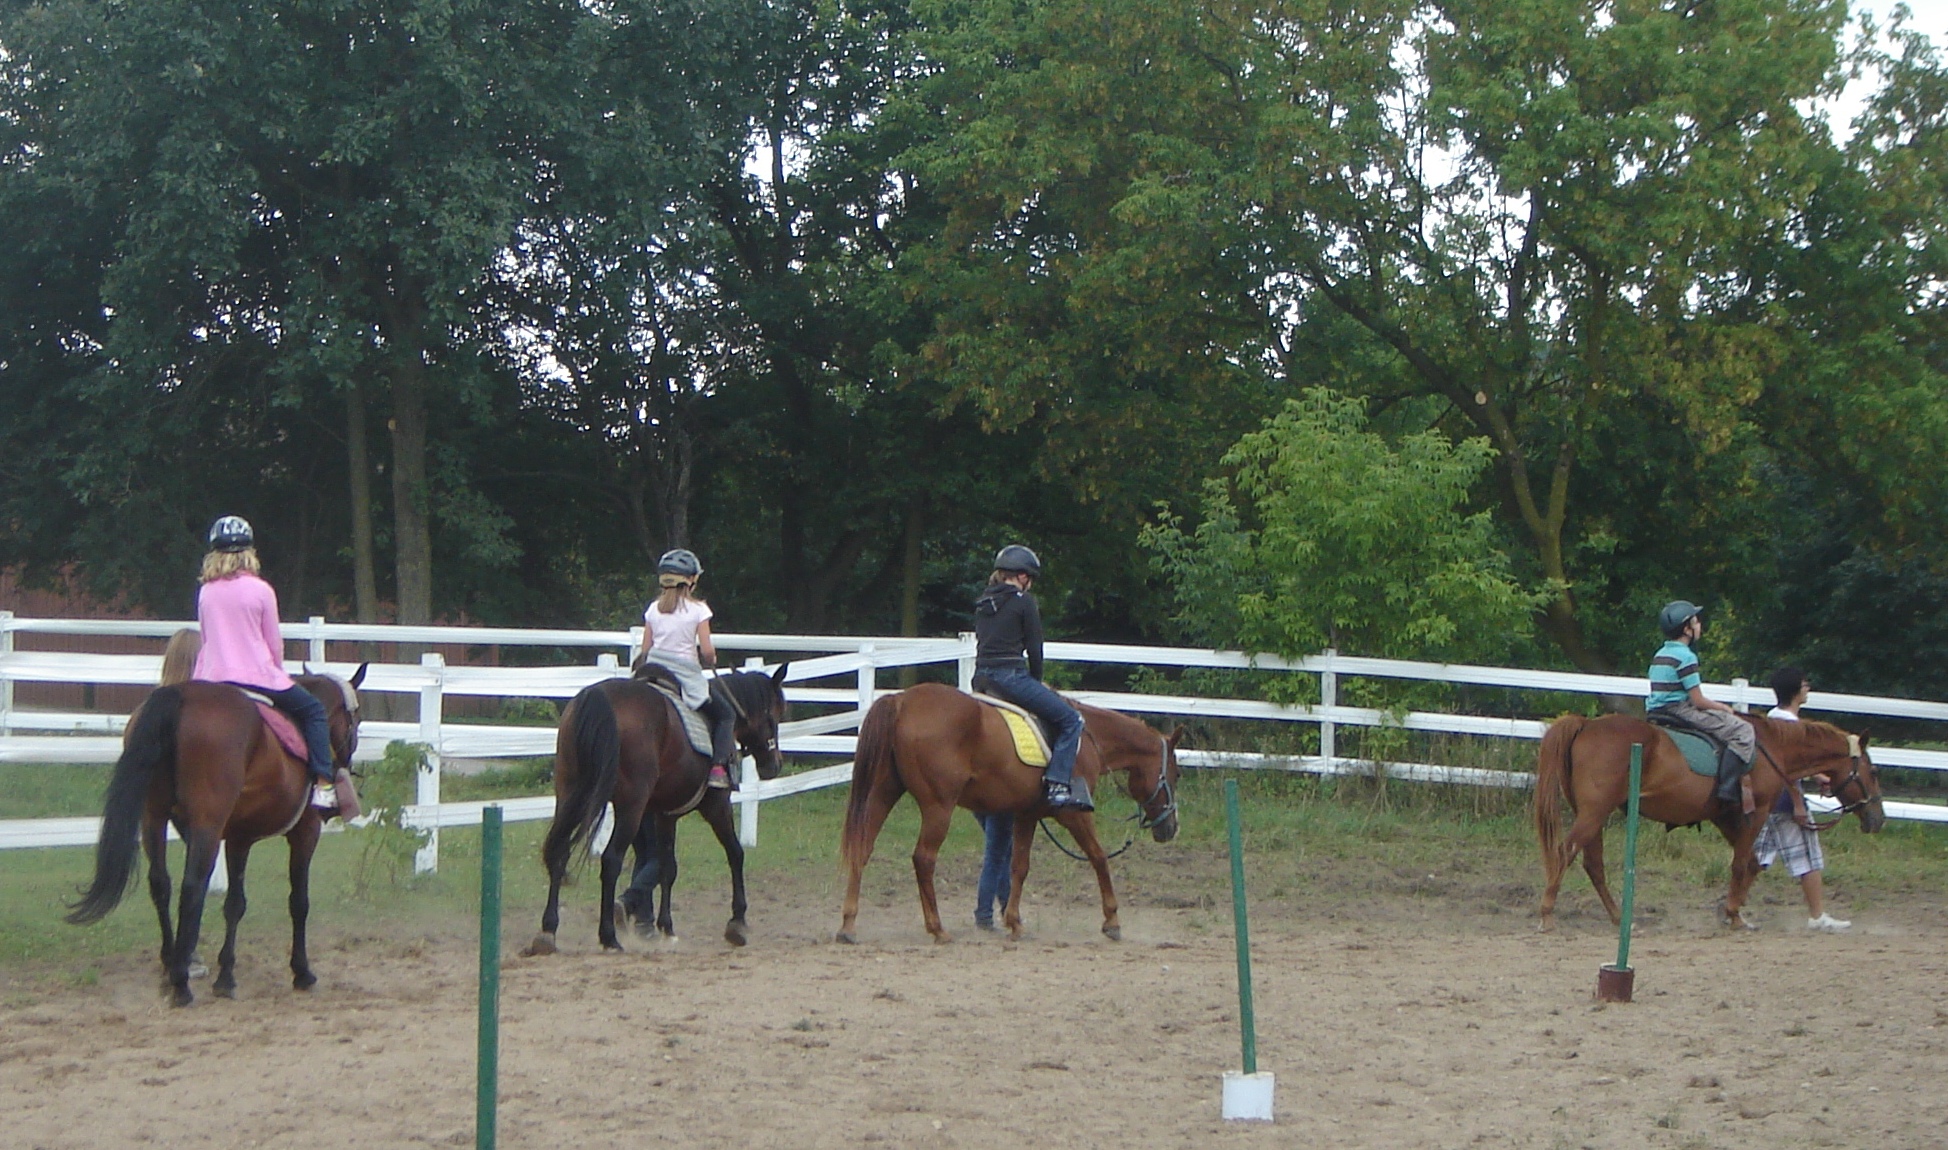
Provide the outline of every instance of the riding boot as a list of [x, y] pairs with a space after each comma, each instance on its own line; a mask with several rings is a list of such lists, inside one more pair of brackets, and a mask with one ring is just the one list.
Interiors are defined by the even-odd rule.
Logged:
[[714, 695], [698, 710], [710, 721], [712, 749], [712, 785], [736, 789], [735, 779], [730, 772], [730, 767], [736, 756], [735, 737], [735, 712], [729, 703]]
[[1720, 809], [1742, 822], [1743, 816], [1743, 799], [1742, 784], [1744, 764], [1735, 751], [1728, 747], [1721, 749], [1713, 795], [1720, 805]]

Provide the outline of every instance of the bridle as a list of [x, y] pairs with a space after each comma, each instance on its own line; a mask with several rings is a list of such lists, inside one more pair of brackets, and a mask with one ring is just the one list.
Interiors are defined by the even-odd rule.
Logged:
[[[1160, 735], [1160, 752], [1158, 784], [1148, 799], [1139, 804], [1137, 811], [1122, 821], [1137, 823], [1137, 827], [1126, 836], [1126, 842], [1116, 850], [1105, 855], [1105, 860], [1117, 858], [1131, 847], [1137, 830], [1150, 830], [1166, 822], [1177, 815], [1178, 807], [1174, 788], [1168, 778], [1170, 740]], [[1079, 861], [1086, 861], [1088, 856], [1074, 852], [1052, 834], [1045, 818], [1039, 821], [1042, 831], [1049, 841], [1065, 854]], [[1103, 756], [1100, 743], [1085, 725], [1084, 734], [1096, 748], [1099, 759]], [[1152, 813], [1149, 809], [1160, 796], [1164, 799], [1162, 809]]]
[[[713, 680], [724, 679], [726, 683], [723, 695], [730, 703], [736, 716], [748, 731], [757, 726], [738, 697], [736, 687], [729, 681], [744, 672], [733, 672], [727, 676], [721, 673], [712, 676]], [[774, 723], [768, 736], [763, 742], [762, 749], [769, 751], [774, 761], [782, 759], [777, 724]], [[747, 744], [745, 749], [750, 749]]]
[[[1828, 777], [1830, 797], [1842, 803], [1831, 819], [1822, 822], [1809, 814], [1801, 824], [1807, 830], [1817, 833], [1836, 827], [1849, 814], [1871, 804], [1874, 800], [1867, 790], [1861, 767], [1866, 758], [1859, 736], [1848, 732], [1846, 736], [1849, 771], [1837, 784]], [[1786, 774], [1773, 757], [1761, 744], [1760, 748], [1768, 763], [1788, 787], [1796, 785], [1796, 781]], [[1858, 786], [1860, 798], [1850, 802], [1843, 800], [1843, 792], [1850, 786]], [[1838, 751], [1823, 756], [1821, 760], [1838, 757]], [[1817, 771], [1808, 774], [1824, 774]]]

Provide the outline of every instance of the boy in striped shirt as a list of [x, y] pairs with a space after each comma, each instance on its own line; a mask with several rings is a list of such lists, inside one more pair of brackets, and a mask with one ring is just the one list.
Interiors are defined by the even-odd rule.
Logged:
[[1674, 719], [1676, 725], [1698, 730], [1716, 738], [1725, 746], [1720, 755], [1713, 795], [1736, 825], [1753, 809], [1748, 789], [1741, 785], [1744, 775], [1757, 750], [1754, 728], [1726, 705], [1706, 697], [1701, 688], [1702, 676], [1693, 646], [1702, 633], [1701, 608], [1684, 600], [1665, 605], [1658, 619], [1666, 640], [1651, 661], [1649, 670], [1650, 692], [1646, 703], [1647, 711]]

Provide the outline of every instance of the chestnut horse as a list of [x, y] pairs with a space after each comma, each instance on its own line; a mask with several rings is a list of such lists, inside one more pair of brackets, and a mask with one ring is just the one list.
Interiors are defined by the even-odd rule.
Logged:
[[[590, 839], [606, 808], [613, 808], [614, 822], [599, 865], [602, 885], [598, 937], [604, 950], [622, 950], [616, 931], [616, 884], [626, 852], [635, 844], [645, 816], [671, 815], [657, 850], [665, 861], [674, 854], [674, 814], [704, 796], [711, 761], [692, 747], [674, 702], [641, 678], [604, 680], [581, 691], [561, 716], [553, 775], [557, 808], [541, 852], [550, 885], [540, 931], [524, 953], [531, 955], [555, 954], [561, 887], [566, 879], [575, 845]], [[776, 778], [783, 766], [776, 738], [787, 709], [782, 686], [788, 667], [782, 664], [773, 675], [742, 671], [717, 677], [736, 705], [736, 741], [756, 759], [760, 778]], [[740, 946], [747, 935], [741, 846], [729, 829], [727, 798], [719, 836], [730, 864], [733, 884], [733, 916], [726, 928], [726, 939]]]
[[[1879, 787], [1864, 734], [1856, 736], [1827, 723], [1782, 721], [1751, 715], [1740, 716], [1755, 727], [1759, 752], [1749, 776], [1757, 815], [1741, 818], [1717, 811], [1711, 796], [1714, 779], [1692, 772], [1674, 741], [1661, 729], [1637, 717], [1611, 714], [1595, 720], [1573, 715], [1561, 717], [1546, 732], [1538, 756], [1533, 812], [1547, 882], [1540, 906], [1541, 928], [1552, 929], [1555, 904], [1563, 876], [1580, 851], [1594, 888], [1614, 923], [1621, 923], [1620, 909], [1606, 884], [1602, 851], [1602, 830], [1611, 813], [1627, 805], [1630, 745], [1644, 744], [1640, 805], [1641, 816], [1674, 827], [1713, 821], [1734, 851], [1729, 893], [1720, 905], [1720, 920], [1750, 927], [1741, 910], [1759, 869], [1753, 848], [1766, 816], [1786, 785], [1818, 775], [1825, 790], [1841, 802], [1841, 814], [1858, 810], [1863, 832], [1876, 833], [1885, 823]], [[1561, 829], [1561, 803], [1565, 794], [1575, 817], [1566, 838]]]
[[[922, 684], [876, 701], [861, 726], [842, 840], [848, 883], [838, 941], [854, 943], [862, 873], [887, 816], [903, 794], [911, 793], [920, 808], [922, 827], [912, 858], [925, 925], [937, 942], [951, 941], [940, 920], [934, 883], [935, 862], [956, 806], [984, 814], [1009, 813], [1016, 817], [1011, 889], [1003, 919], [1013, 939], [1022, 935], [1020, 899], [1038, 819], [1053, 816], [1080, 844], [1098, 878], [1104, 913], [1103, 934], [1119, 940], [1118, 906], [1104, 853], [1090, 811], [1051, 811], [1042, 800], [1042, 769], [1023, 764], [998, 710], [944, 684]], [[1174, 750], [1183, 728], [1166, 737], [1142, 722], [1103, 708], [1074, 703], [1085, 720], [1084, 740], [1076, 764], [1076, 777], [1092, 787], [1109, 772], [1128, 772], [1129, 790], [1141, 805], [1142, 823], [1159, 843], [1171, 841], [1179, 828], [1174, 790], [1180, 773]]]
[[[191, 680], [157, 687], [131, 718], [107, 792], [93, 880], [66, 919], [75, 925], [97, 922], [117, 906], [132, 879], [138, 842], [149, 859], [149, 889], [160, 923], [162, 961], [178, 1007], [193, 1002], [189, 983], [209, 882], [220, 842], [226, 849], [229, 889], [224, 905], [226, 931], [214, 993], [235, 997], [235, 938], [246, 907], [244, 875], [253, 843], [281, 834], [289, 844], [293, 987], [307, 990], [317, 981], [308, 964], [306, 929], [309, 907], [308, 874], [323, 820], [309, 802], [311, 784], [306, 763], [286, 752], [264, 723], [255, 704], [236, 686]], [[335, 767], [348, 768], [357, 745], [360, 717], [356, 690], [367, 670], [362, 665], [349, 682], [325, 674], [295, 677], [326, 706]], [[187, 857], [173, 932], [165, 834], [172, 823], [185, 843]], [[164, 668], [179, 667], [185, 642], [179, 632]]]

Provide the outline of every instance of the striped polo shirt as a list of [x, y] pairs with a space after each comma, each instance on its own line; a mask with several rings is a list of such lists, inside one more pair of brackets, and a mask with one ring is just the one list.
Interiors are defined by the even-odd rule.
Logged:
[[1684, 701], [1690, 689], [1701, 684], [1699, 663], [1691, 647], [1683, 642], [1674, 639], [1666, 641], [1653, 658], [1649, 668], [1650, 692], [1647, 699], [1647, 708], [1654, 709]]

